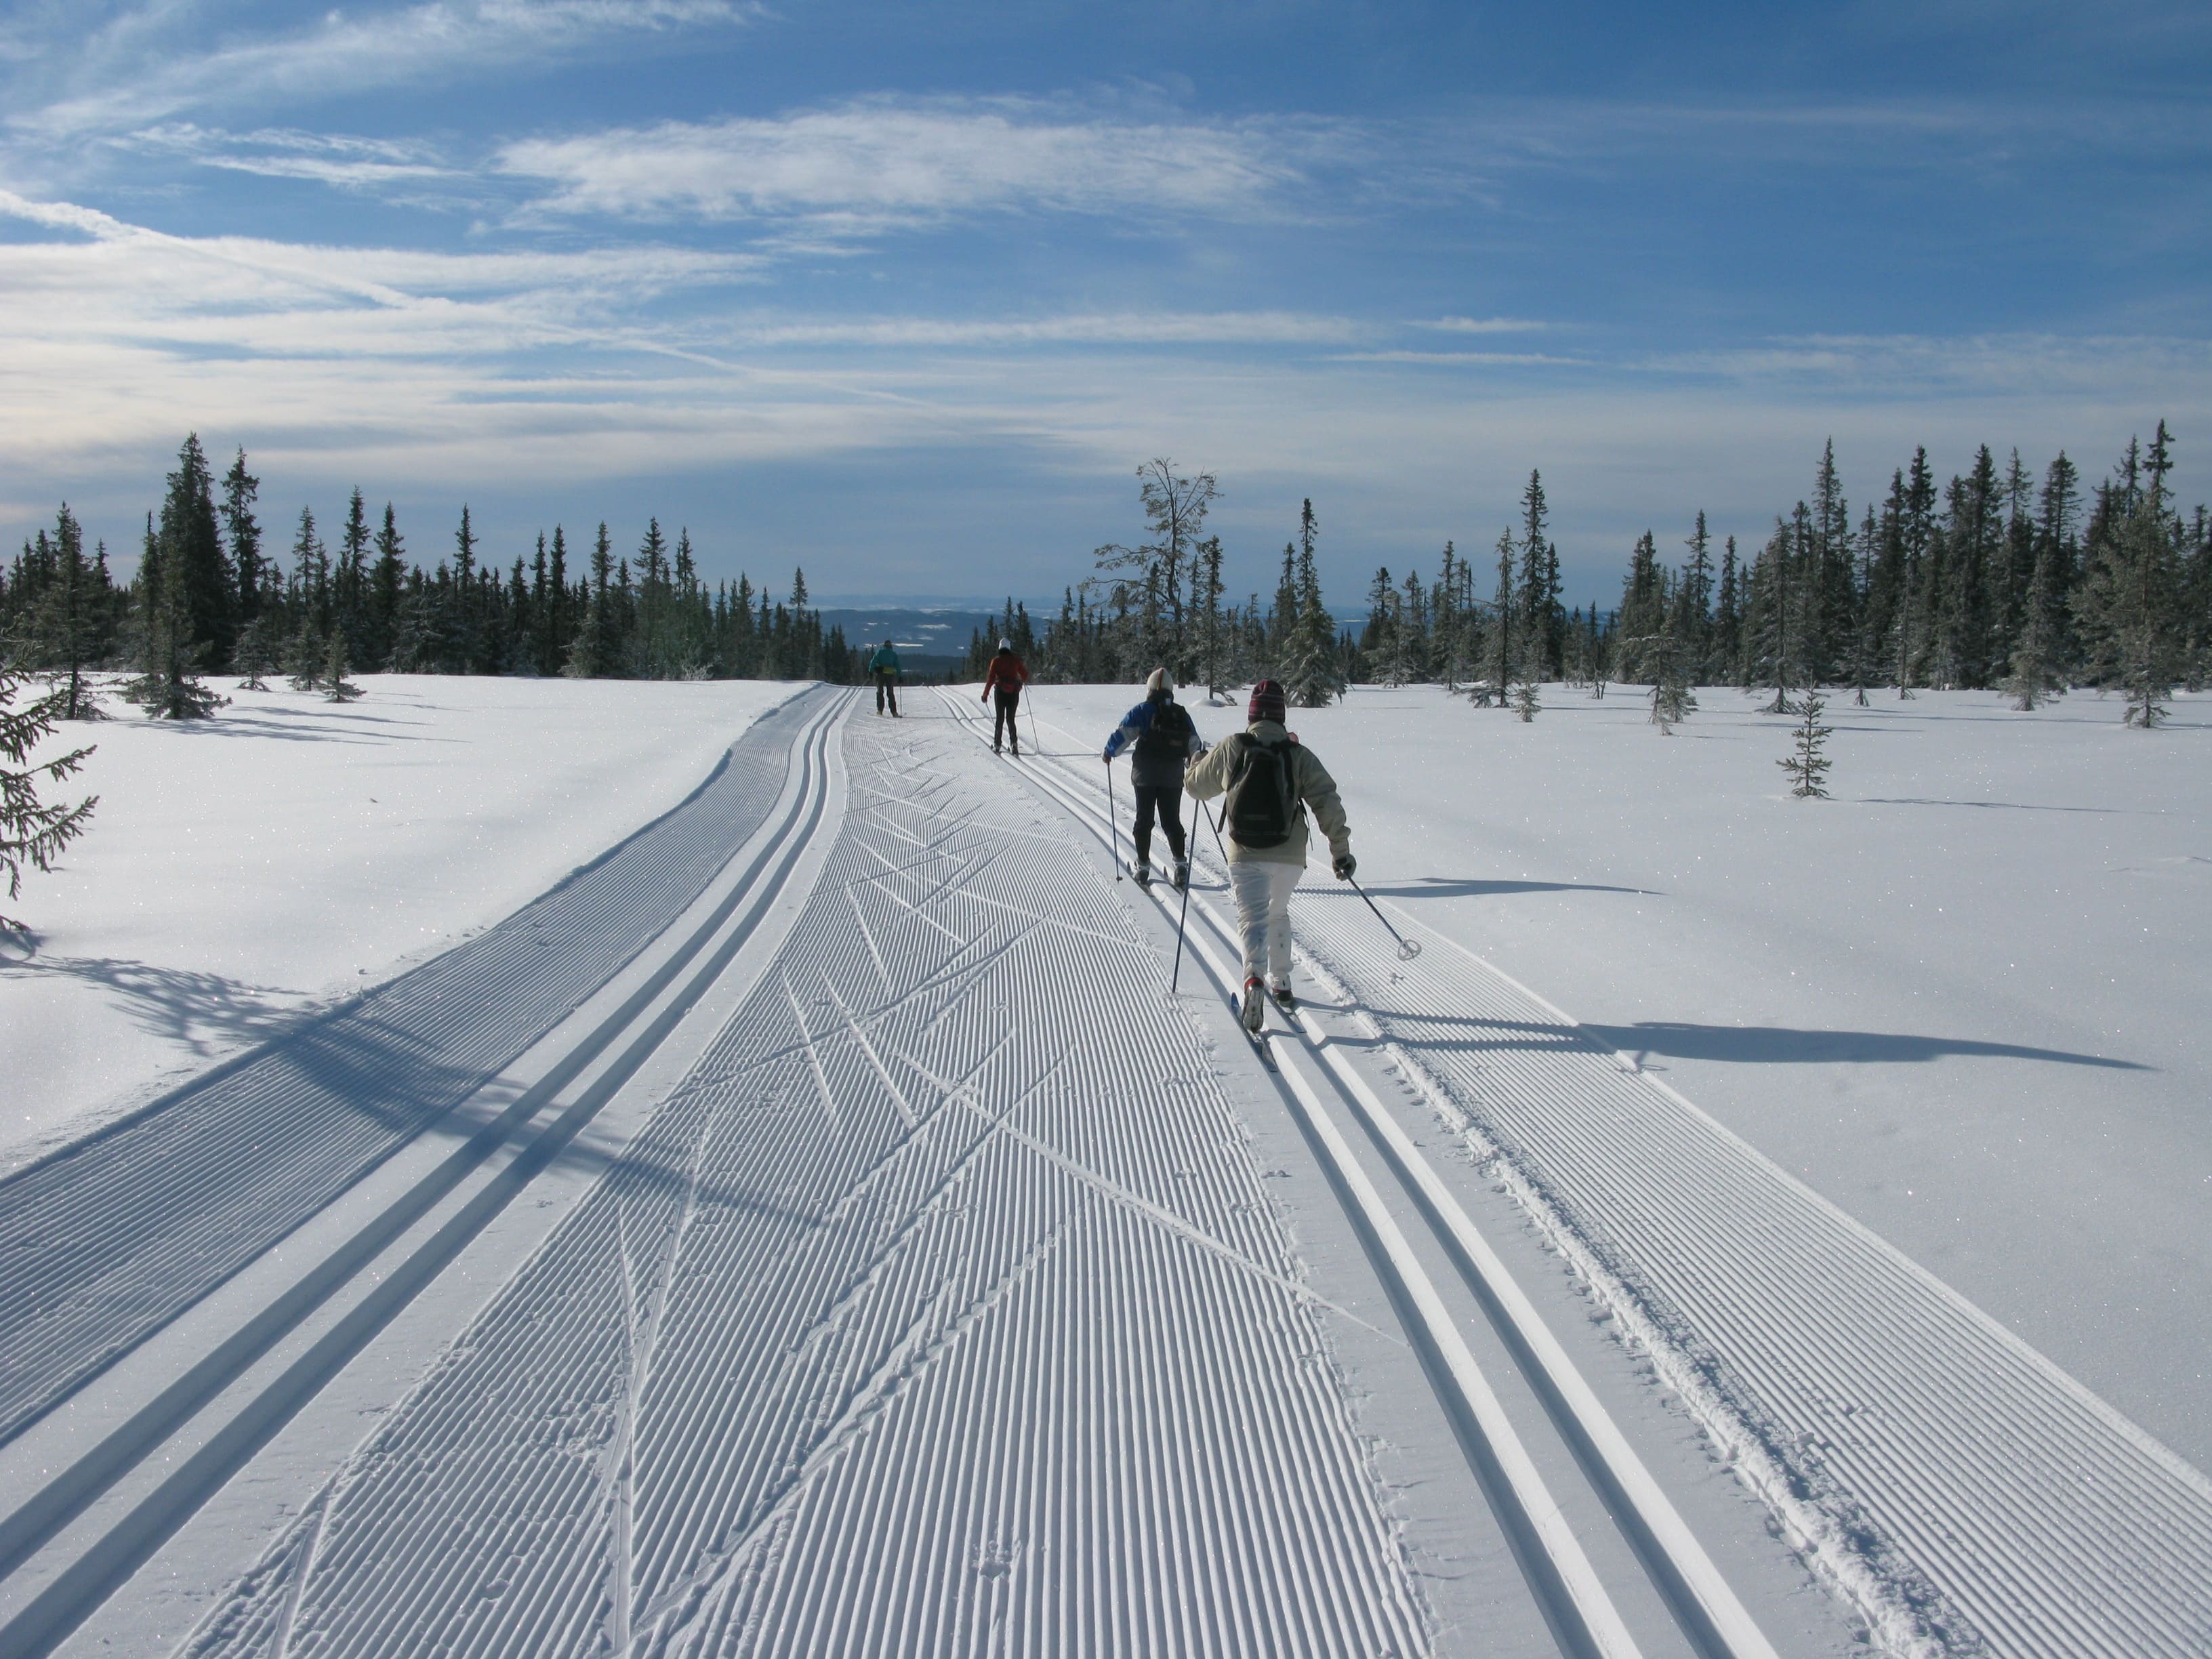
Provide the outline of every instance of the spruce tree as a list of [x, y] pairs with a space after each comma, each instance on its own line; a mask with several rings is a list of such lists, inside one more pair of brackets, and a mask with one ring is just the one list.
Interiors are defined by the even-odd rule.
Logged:
[[1511, 694], [1510, 708], [1523, 723], [1531, 722], [1540, 709], [1540, 687], [1545, 670], [1543, 638], [1537, 630], [1524, 627], [1516, 674]]
[[322, 677], [322, 682], [325, 700], [343, 703], [362, 696], [361, 688], [346, 679], [349, 665], [343, 633], [334, 630], [329, 638]]
[[204, 718], [226, 701], [204, 686], [198, 672], [208, 647], [193, 635], [186, 552], [194, 527], [187, 522], [179, 530], [166, 510], [164, 529], [157, 532], [149, 515], [138, 581], [142, 673], [125, 688], [125, 695], [141, 704], [149, 717], [178, 720]]
[[1508, 702], [1521, 632], [1515, 613], [1514, 566], [1516, 544], [1510, 529], [1502, 532], [1497, 545], [1497, 586], [1490, 621], [1486, 695], [1478, 699], [1479, 706], [1486, 704], [1493, 694], [1501, 708]]
[[82, 527], [65, 502], [59, 508], [51, 548], [51, 567], [32, 622], [33, 657], [55, 677], [58, 719], [86, 720], [104, 718], [93, 693], [88, 672], [98, 657], [106, 635], [109, 600], [106, 590], [104, 550], [98, 563], [85, 558]]
[[[69, 805], [40, 800], [41, 786], [60, 782], [79, 770], [94, 749], [85, 746], [33, 764], [30, 751], [53, 731], [62, 716], [62, 694], [58, 691], [18, 708], [16, 704], [27, 679], [0, 659], [0, 876], [5, 877], [9, 902], [19, 899], [25, 865], [46, 873], [65, 846], [85, 831], [99, 798], [92, 796]], [[0, 932], [27, 933], [27, 924], [0, 914]]]
[[1303, 504], [1297, 565], [1298, 619], [1291, 639], [1286, 690], [1291, 701], [1304, 708], [1324, 708], [1342, 695], [1346, 684], [1334, 623], [1326, 607], [1317, 574], [1315, 555], [1318, 525], [1309, 497]]
[[1832, 763], [1825, 752], [1825, 742], [1833, 731], [1818, 722], [1826, 703], [1818, 695], [1809, 695], [1804, 699], [1800, 722], [1793, 731], [1793, 752], [1778, 762], [1791, 781], [1790, 795], [1801, 799], [1828, 799], [1824, 780]]
[[221, 514], [228, 544], [230, 574], [235, 584], [237, 620], [240, 628], [251, 624], [260, 612], [264, 577], [260, 527], [253, 512], [260, 481], [246, 471], [246, 457], [241, 446], [224, 480]]
[[2049, 543], [2039, 548], [2022, 603], [2005, 689], [2018, 710], [2028, 713], [2063, 690], [2063, 676], [2060, 667], [2058, 550]]
[[176, 624], [193, 659], [219, 670], [228, 665], [236, 623], [234, 578], [222, 545], [212, 492], [212, 474], [196, 434], [191, 434], [180, 449], [177, 471], [170, 474], [160, 518], [167, 580], [179, 608]]

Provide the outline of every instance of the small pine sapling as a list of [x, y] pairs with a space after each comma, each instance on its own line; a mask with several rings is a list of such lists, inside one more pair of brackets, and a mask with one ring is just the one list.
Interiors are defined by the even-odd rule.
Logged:
[[1532, 635], [1521, 653], [1520, 668], [1511, 693], [1511, 708], [1523, 723], [1531, 722], [1540, 709], [1540, 686], [1541, 673], [1540, 641]]
[[362, 696], [362, 688], [346, 679], [349, 665], [343, 631], [333, 630], [328, 642], [322, 677], [325, 699], [334, 702], [344, 702]]
[[[58, 782], [77, 771], [94, 749], [84, 746], [50, 760], [30, 764], [31, 749], [54, 730], [63, 709], [63, 696], [53, 694], [18, 709], [13, 706], [24, 678], [0, 665], [0, 876], [4, 876], [9, 902], [19, 897], [24, 863], [46, 872], [66, 844], [83, 832], [99, 798], [92, 796], [72, 805], [41, 803], [37, 792], [41, 782]], [[0, 915], [0, 933], [27, 933], [26, 925]]]
[[1826, 702], [1816, 695], [1808, 695], [1802, 706], [1802, 717], [1793, 733], [1794, 752], [1778, 762], [1791, 780], [1791, 796], [1800, 799], [1829, 799], [1823, 780], [1832, 763], [1825, 752], [1825, 742], [1833, 729], [1818, 723]]
[[305, 618], [285, 649], [283, 666], [290, 685], [295, 690], [307, 691], [318, 689], [322, 683], [323, 668], [328, 654], [328, 642], [312, 618]]
[[242, 677], [237, 689], [263, 691], [270, 690], [264, 676], [275, 666], [270, 621], [265, 614], [258, 615], [240, 629], [234, 647], [234, 665]]

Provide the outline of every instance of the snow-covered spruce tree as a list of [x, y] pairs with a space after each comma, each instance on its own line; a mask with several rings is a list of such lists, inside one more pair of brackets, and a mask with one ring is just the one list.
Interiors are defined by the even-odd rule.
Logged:
[[1544, 640], [1536, 629], [1524, 628], [1516, 673], [1510, 696], [1510, 707], [1522, 723], [1531, 722], [1540, 709], [1540, 689], [1544, 670]]
[[2161, 420], [2148, 466], [2148, 488], [2137, 485], [2138, 468], [2132, 443], [2127, 465], [2129, 482], [2118, 501], [2132, 504], [2117, 523], [2094, 534], [2083, 582], [2075, 597], [2075, 613], [2089, 657], [2092, 677], [2101, 683], [2118, 685], [2127, 696], [2124, 724], [2151, 730], [2166, 718], [2166, 699], [2182, 676], [2175, 625], [2180, 560], [2175, 544], [2179, 522], [2167, 509], [2164, 484], [2169, 438]]
[[32, 658], [54, 677], [58, 719], [90, 720], [106, 718], [94, 695], [88, 672], [103, 651], [112, 596], [105, 569], [104, 544], [97, 562], [85, 558], [81, 527], [65, 502], [58, 510], [46, 585], [31, 620]]
[[1314, 560], [1318, 524], [1309, 498], [1303, 503], [1297, 569], [1298, 616], [1290, 641], [1285, 688], [1291, 702], [1304, 708], [1325, 708], [1343, 694], [1346, 683], [1334, 623], [1326, 608]]
[[2058, 548], [2051, 543], [2039, 547], [2031, 578], [2021, 603], [2017, 636], [2003, 689], [2018, 710], [2027, 713], [2063, 691], [2064, 676], [2061, 671], [2057, 582]]
[[1650, 696], [1650, 722], [1658, 726], [1662, 735], [1670, 735], [1672, 726], [1686, 720], [1698, 706], [1687, 680], [1686, 652], [1670, 629], [1644, 641], [1644, 659], [1653, 683]]
[[1514, 570], [1515, 543], [1510, 529], [1502, 532], [1496, 548], [1498, 564], [1497, 587], [1490, 613], [1486, 658], [1486, 694], [1478, 699], [1478, 706], [1486, 706], [1493, 694], [1500, 708], [1510, 706], [1510, 687], [1516, 659], [1514, 648], [1521, 642], [1515, 610]]
[[226, 702], [200, 682], [197, 671], [207, 647], [191, 635], [191, 613], [175, 541], [167, 533], [156, 533], [149, 514], [137, 584], [142, 673], [125, 687], [125, 695], [141, 705], [149, 717], [176, 720], [204, 718]]
[[271, 637], [272, 618], [264, 612], [258, 612], [240, 629], [234, 648], [233, 670], [241, 677], [238, 689], [261, 691], [270, 690], [264, 676], [276, 666], [276, 655]]
[[1825, 701], [1817, 695], [1808, 695], [1803, 701], [1799, 725], [1793, 731], [1793, 752], [1778, 762], [1790, 779], [1792, 797], [1828, 799], [1823, 779], [1832, 763], [1825, 753], [1825, 742], [1833, 729], [1819, 724], [1819, 718], [1825, 708]]
[[343, 703], [362, 696], [362, 688], [346, 679], [349, 665], [343, 633], [336, 630], [330, 635], [321, 680], [326, 701]]
[[[9, 902], [19, 897], [24, 865], [46, 872], [64, 848], [84, 831], [99, 798], [94, 796], [69, 805], [42, 803], [39, 793], [41, 783], [58, 783], [77, 771], [94, 750], [86, 746], [37, 763], [29, 762], [32, 748], [53, 731], [60, 717], [61, 693], [57, 692], [19, 708], [15, 705], [25, 683], [25, 676], [0, 661], [0, 877], [5, 877]], [[0, 932], [25, 933], [25, 924], [0, 915]]]

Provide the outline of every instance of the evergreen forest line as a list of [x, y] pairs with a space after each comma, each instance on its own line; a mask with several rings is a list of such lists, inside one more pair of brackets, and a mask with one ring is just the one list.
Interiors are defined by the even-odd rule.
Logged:
[[255, 509], [259, 486], [242, 452], [218, 481], [195, 434], [183, 444], [157, 514], [149, 513], [138, 571], [127, 585], [113, 580], [104, 541], [88, 553], [82, 528], [65, 503], [0, 574], [0, 652], [15, 669], [53, 676], [61, 718], [85, 718], [97, 710], [88, 676], [99, 670], [137, 669], [129, 693], [155, 715], [179, 719], [209, 713], [220, 700], [205, 678], [234, 673], [248, 685], [281, 671], [298, 687], [350, 696], [349, 672], [368, 671], [649, 678], [812, 678], [849, 684], [860, 676], [860, 654], [810, 606], [803, 570], [795, 574], [788, 599], [773, 599], [744, 576], [709, 587], [699, 579], [687, 529], [671, 545], [654, 519], [633, 558], [614, 553], [605, 522], [574, 577], [562, 526], [505, 569], [483, 560], [465, 505], [450, 556], [428, 571], [410, 559], [390, 504], [374, 529], [361, 490], [353, 491], [332, 554], [311, 507], [301, 508], [287, 561], [269, 552]]
[[[1565, 608], [1541, 476], [1532, 471], [1517, 518], [1480, 564], [1446, 542], [1435, 580], [1376, 572], [1363, 625], [1346, 628], [1326, 603], [1316, 567], [1321, 524], [1310, 499], [1282, 552], [1273, 599], [1227, 599], [1221, 538], [1204, 532], [1218, 483], [1158, 458], [1137, 469], [1146, 540], [1105, 546], [1040, 631], [1025, 605], [1009, 599], [1000, 627], [1043, 683], [1133, 683], [1158, 665], [1215, 692], [1272, 676], [1303, 706], [1325, 704], [1352, 683], [1435, 683], [1532, 719], [1546, 684], [1648, 685], [1662, 726], [1688, 714], [1698, 684], [1771, 690], [1777, 713], [1804, 690], [2003, 689], [2024, 709], [2075, 686], [2124, 692], [2130, 724], [2156, 725], [2175, 686], [2200, 689], [2212, 674], [2212, 526], [2202, 504], [2185, 517], [2168, 488], [2172, 442], [2163, 422], [2087, 492], [2063, 451], [2034, 479], [2015, 450], [2002, 469], [1989, 447], [1940, 488], [1923, 447], [1855, 517], [1829, 444], [1802, 499], [1754, 553], [1710, 533], [1701, 511], [1673, 563], [1648, 530], [1632, 549], [1618, 605]], [[297, 686], [350, 695], [349, 672], [858, 680], [862, 655], [810, 606], [803, 571], [781, 600], [740, 578], [709, 587], [699, 578], [687, 529], [670, 545], [655, 519], [633, 556], [615, 554], [604, 522], [574, 577], [562, 526], [504, 569], [483, 560], [465, 505], [451, 554], [428, 570], [411, 560], [389, 504], [375, 526], [356, 488], [331, 550], [311, 508], [302, 508], [286, 561], [266, 550], [245, 453], [217, 479], [196, 435], [185, 441], [130, 583], [118, 585], [65, 504], [0, 574], [0, 652], [13, 669], [52, 676], [60, 718], [95, 714], [90, 673], [135, 668], [131, 694], [159, 716], [204, 714], [220, 701], [206, 678], [288, 673]], [[976, 633], [959, 676], [979, 679], [994, 641]]]
[[[1911, 696], [1917, 689], [2002, 689], [2024, 710], [2075, 686], [2124, 692], [2129, 724], [2157, 725], [2175, 686], [2200, 690], [2212, 676], [2212, 524], [2203, 504], [2185, 518], [2167, 486], [2172, 442], [2163, 421], [2147, 450], [2135, 441], [2085, 501], [2078, 468], [2062, 451], [2034, 480], [2014, 450], [2003, 469], [1984, 444], [1969, 470], [1939, 487], [1923, 447], [1855, 520], [1830, 442], [1819, 462], [1810, 496], [1778, 517], [1765, 545], [1747, 555], [1729, 535], [1717, 547], [1699, 511], [1677, 564], [1662, 559], [1651, 531], [1634, 544], [1618, 605], [1565, 608], [1541, 476], [1532, 471], [1518, 515], [1480, 566], [1446, 542], [1434, 582], [1376, 570], [1363, 627], [1344, 628], [1325, 603], [1315, 565], [1319, 523], [1310, 499], [1283, 553], [1273, 600], [1225, 604], [1220, 538], [1202, 533], [1218, 483], [1158, 458], [1137, 469], [1147, 541], [1097, 549], [1094, 575], [1068, 590], [1040, 635], [1024, 608], [1009, 600], [1001, 626], [1041, 681], [1135, 682], [1157, 665], [1216, 694], [1266, 676], [1282, 681], [1299, 705], [1324, 705], [1352, 683], [1434, 683], [1533, 718], [1544, 684], [1564, 682], [1601, 694], [1609, 681], [1650, 687], [1654, 720], [1665, 726], [1694, 708], [1693, 685], [1771, 689], [1774, 712], [1794, 712], [1793, 694], [1824, 687]], [[976, 635], [964, 670], [980, 678], [992, 643]]]

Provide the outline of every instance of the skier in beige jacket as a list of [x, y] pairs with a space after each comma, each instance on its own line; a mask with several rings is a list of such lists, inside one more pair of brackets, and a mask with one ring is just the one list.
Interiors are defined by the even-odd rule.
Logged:
[[1309, 808], [1331, 847], [1333, 871], [1340, 880], [1349, 879], [1357, 866], [1349, 845], [1348, 825], [1336, 784], [1321, 762], [1285, 728], [1285, 694], [1279, 683], [1264, 679], [1254, 688], [1248, 708], [1248, 729], [1221, 742], [1188, 768], [1184, 782], [1188, 793], [1201, 802], [1225, 795], [1223, 816], [1231, 883], [1237, 905], [1246, 975], [1241, 1012], [1246, 1029], [1257, 1033], [1264, 1019], [1263, 988], [1287, 1012], [1296, 1006], [1290, 976], [1292, 950], [1288, 904], [1305, 866], [1308, 845], [1306, 811]]

